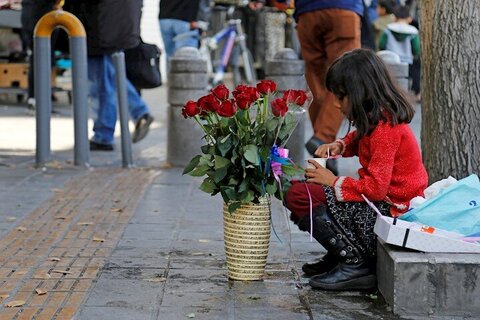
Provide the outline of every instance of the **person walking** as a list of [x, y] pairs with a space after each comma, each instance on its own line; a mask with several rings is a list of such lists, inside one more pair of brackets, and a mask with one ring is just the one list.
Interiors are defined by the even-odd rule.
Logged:
[[[115, 70], [111, 57], [113, 53], [138, 46], [141, 40], [140, 35], [140, 25], [142, 1], [116, 0], [84, 1], [80, 2], [67, 0], [64, 9], [76, 14], [85, 27], [87, 34], [87, 41], [89, 92], [89, 101], [94, 112], [94, 134], [90, 141], [90, 151], [113, 151], [114, 134], [117, 115], [116, 103]], [[147, 106], [138, 93], [134, 86], [126, 79], [129, 109], [131, 116], [135, 122], [135, 129], [131, 139], [135, 143], [143, 139], [147, 134], [154, 119], [151, 115]]]
[[[364, 9], [362, 0], [297, 0], [295, 4], [295, 11], [294, 16], [297, 22], [297, 32], [300, 43], [302, 56], [305, 61], [306, 71], [306, 81], [314, 96], [314, 100], [309, 109], [310, 118], [313, 128], [314, 134], [306, 144], [307, 151], [313, 155], [315, 151], [320, 145], [334, 141], [343, 119], [341, 112], [333, 107], [334, 95], [325, 89], [324, 78], [329, 65], [344, 52], [360, 47], [360, 18]], [[331, 161], [327, 164], [333, 169]]]
[[308, 161], [315, 167], [306, 169], [306, 183], [293, 183], [285, 196], [285, 204], [291, 211], [291, 218], [298, 226], [300, 230], [309, 232], [328, 252], [319, 262], [304, 265], [302, 269], [308, 276], [312, 276], [309, 283], [314, 289], [341, 290], [372, 289], [376, 286], [375, 268], [376, 238], [373, 230], [376, 219], [376, 213], [366, 202], [366, 198], [374, 203], [382, 215], [396, 217], [408, 210], [410, 200], [417, 196], [421, 196], [428, 184], [428, 178], [414, 134], [408, 124], [414, 116], [414, 109], [402, 92], [394, 83], [385, 64], [371, 49], [357, 49], [344, 54], [331, 65], [326, 75], [326, 87], [333, 96], [332, 105], [343, 113], [356, 129], [341, 139], [319, 146], [314, 152], [315, 156], [340, 155], [344, 157], [358, 156], [361, 167], [358, 171], [358, 178], [335, 175], [312, 160]]
[[[160, 29], [166, 53], [167, 59], [174, 55], [175, 51], [179, 48], [184, 47], [193, 47], [198, 48], [199, 40], [199, 29], [205, 29], [208, 24], [210, 11], [210, 5], [208, 0], [178, 0], [174, 1], [168, 0], [160, 0], [160, 6], [159, 17]], [[174, 38], [182, 34], [186, 36], [176, 41], [175, 42]]]
[[413, 20], [410, 14], [410, 8], [407, 6], [397, 6], [394, 10], [395, 22], [388, 24], [380, 38], [379, 43], [379, 49], [395, 52], [400, 58], [400, 62], [409, 64], [409, 75], [412, 80], [412, 89], [415, 94], [415, 99], [418, 103], [421, 99], [420, 92], [420, 47], [419, 32], [417, 28], [411, 24], [412, 20]]

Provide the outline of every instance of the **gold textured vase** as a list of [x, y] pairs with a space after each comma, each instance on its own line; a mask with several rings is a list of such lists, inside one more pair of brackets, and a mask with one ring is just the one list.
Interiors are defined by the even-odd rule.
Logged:
[[264, 275], [267, 258], [268, 254], [271, 230], [270, 222], [271, 222], [269, 202], [263, 197], [258, 205], [253, 203], [240, 206], [234, 213], [229, 213], [227, 204], [224, 204], [224, 237], [228, 274], [229, 279], [236, 280], [262, 280]]

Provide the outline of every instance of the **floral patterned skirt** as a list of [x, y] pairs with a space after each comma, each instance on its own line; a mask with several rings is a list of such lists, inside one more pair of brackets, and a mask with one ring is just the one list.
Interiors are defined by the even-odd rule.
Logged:
[[[368, 257], [372, 257], [376, 255], [376, 236], [373, 231], [376, 219], [376, 213], [366, 202], [337, 202], [334, 191], [332, 187], [324, 186], [325, 195], [326, 195], [329, 216], [331, 217], [344, 232], [348, 239], [349, 239]], [[384, 216], [390, 216], [390, 204], [383, 202], [374, 202], [375, 205]]]

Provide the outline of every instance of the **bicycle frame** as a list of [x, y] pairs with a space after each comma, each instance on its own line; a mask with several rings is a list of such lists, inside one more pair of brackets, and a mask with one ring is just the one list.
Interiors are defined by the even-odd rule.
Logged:
[[[226, 41], [222, 52], [220, 62], [214, 69], [213, 85], [220, 83], [223, 80], [225, 72], [233, 50], [235, 43], [239, 44], [242, 56], [248, 54], [245, 39], [245, 35], [239, 19], [232, 19], [228, 21], [228, 26], [218, 32], [210, 38], [207, 44], [211, 51], [216, 50], [219, 42], [224, 39]], [[253, 82], [254, 78], [250, 68], [245, 68], [246, 76], [248, 82]], [[244, 57], [244, 61], [250, 61], [249, 57]]]

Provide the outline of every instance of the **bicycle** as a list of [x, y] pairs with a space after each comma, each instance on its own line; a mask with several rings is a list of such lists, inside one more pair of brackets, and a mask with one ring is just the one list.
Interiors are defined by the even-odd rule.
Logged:
[[[225, 27], [211, 36], [199, 36], [197, 30], [178, 35], [174, 38], [174, 42], [188, 37], [198, 37], [200, 41], [200, 47], [199, 49], [201, 56], [207, 60], [207, 68], [210, 82], [212, 86], [223, 83], [227, 67], [230, 63], [232, 69], [234, 85], [243, 84], [255, 85], [257, 81], [256, 73], [253, 61], [253, 57], [246, 44], [246, 36], [243, 30], [240, 19], [234, 19], [230, 18], [227, 22]], [[223, 49], [219, 61], [212, 62], [212, 57], [219, 48]], [[235, 8], [231, 5], [226, 14], [231, 17]], [[218, 45], [224, 40], [222, 47]], [[235, 52], [238, 47], [239, 53]]]

